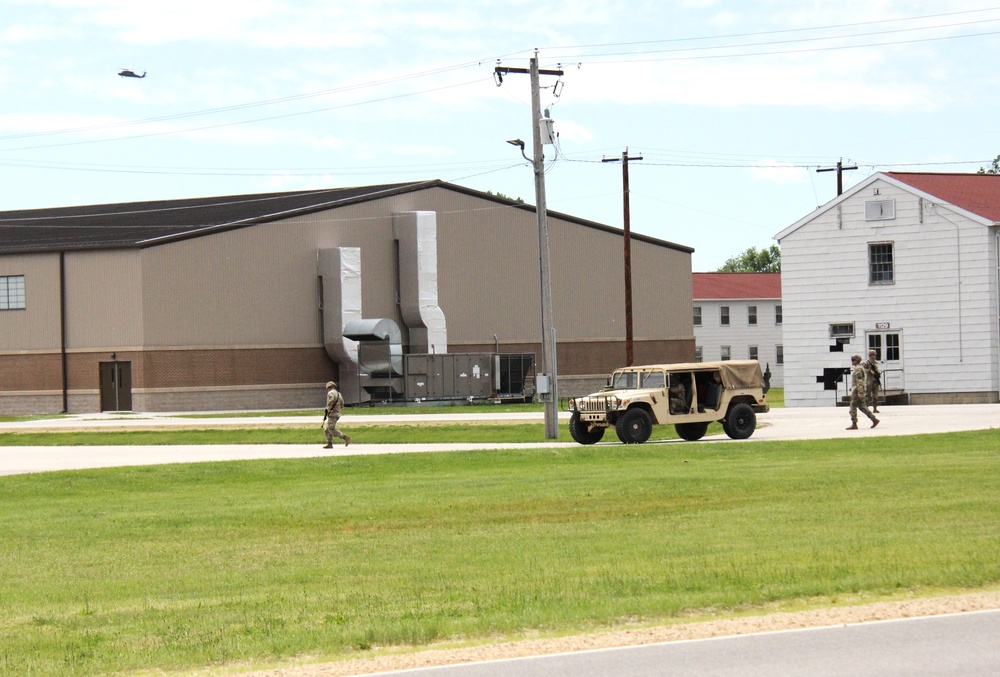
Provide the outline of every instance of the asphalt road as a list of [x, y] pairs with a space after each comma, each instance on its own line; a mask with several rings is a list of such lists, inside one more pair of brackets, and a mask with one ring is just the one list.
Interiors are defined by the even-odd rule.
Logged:
[[[356, 435], [350, 447], [336, 446], [330, 450], [322, 450], [323, 438], [317, 416], [315, 445], [238, 445], [38, 447], [0, 447], [0, 475], [105, 467], [251, 459], [290, 458], [484, 449], [536, 448], [542, 446], [574, 447], [564, 421], [560, 424], [559, 441], [521, 444], [365, 444], [362, 437]], [[861, 416], [861, 429], [852, 432], [845, 429], [850, 422], [847, 409], [838, 407], [778, 408], [758, 416], [758, 428], [748, 442], [731, 440], [723, 434], [707, 437], [697, 443], [675, 440], [646, 444], [752, 443], [756, 441], [874, 437], [1000, 428], [1000, 404], [881, 407], [879, 427], [868, 428], [868, 420]], [[0, 423], [0, 432], [240, 427], [288, 425], [309, 425], [309, 419], [300, 416], [248, 418], [217, 417], [189, 418], [176, 414], [140, 414], [91, 414], [16, 423]], [[341, 420], [341, 429], [349, 431], [351, 426], [398, 422], [456, 422], [477, 420], [542, 421], [542, 412], [521, 414], [365, 414], [349, 412]], [[597, 446], [620, 444], [612, 433]], [[560, 416], [568, 421], [568, 413]]]
[[421, 677], [550, 677], [557, 674], [578, 677], [668, 677], [672, 676], [725, 677], [996, 677], [1000, 672], [1000, 610], [969, 613], [678, 642], [412, 670], [376, 674]]

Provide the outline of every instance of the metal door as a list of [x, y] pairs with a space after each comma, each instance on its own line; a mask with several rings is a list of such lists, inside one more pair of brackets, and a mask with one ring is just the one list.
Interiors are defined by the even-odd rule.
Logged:
[[131, 392], [131, 362], [115, 361], [113, 362], [100, 362], [100, 405], [101, 411], [131, 411], [132, 407]]

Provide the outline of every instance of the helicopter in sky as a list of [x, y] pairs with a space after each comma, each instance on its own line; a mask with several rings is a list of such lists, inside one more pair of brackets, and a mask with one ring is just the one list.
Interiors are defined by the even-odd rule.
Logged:
[[146, 77], [146, 73], [145, 71], [140, 75], [136, 74], [132, 69], [123, 68], [118, 74], [119, 76], [124, 77], [136, 78], [140, 79]]

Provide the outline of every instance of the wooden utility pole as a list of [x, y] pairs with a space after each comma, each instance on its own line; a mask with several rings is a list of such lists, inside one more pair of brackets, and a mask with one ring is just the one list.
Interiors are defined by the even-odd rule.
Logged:
[[539, 75], [564, 75], [562, 70], [539, 70], [536, 55], [530, 61], [529, 70], [496, 66], [495, 71], [500, 84], [504, 74], [515, 73], [530, 74], [533, 141], [533, 165], [535, 181], [536, 207], [538, 225], [542, 324], [542, 345], [543, 359], [542, 372], [536, 380], [539, 386], [539, 395], [545, 404], [545, 430], [547, 439], [558, 439], [558, 413], [559, 409], [556, 341], [553, 319], [547, 215], [544, 180], [544, 159], [540, 125], [542, 118], [541, 112]]
[[843, 172], [858, 169], [857, 165], [844, 167], [842, 163], [842, 159], [837, 162], [835, 167], [816, 169], [817, 173], [821, 172], [836, 171], [837, 173], [837, 195], [840, 196], [843, 192], [843, 185], [842, 176]]
[[621, 162], [623, 170], [623, 224], [624, 260], [625, 317], [626, 351], [626, 366], [634, 365], [632, 281], [630, 234], [630, 208], [629, 185], [628, 164], [630, 160], [643, 160], [642, 156], [629, 157], [627, 147], [620, 158], [604, 158], [601, 162]]

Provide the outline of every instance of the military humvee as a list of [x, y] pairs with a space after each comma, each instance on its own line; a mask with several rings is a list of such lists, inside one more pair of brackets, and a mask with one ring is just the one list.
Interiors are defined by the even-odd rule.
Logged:
[[572, 398], [569, 402], [570, 417], [569, 428], [572, 439], [581, 444], [593, 444], [600, 441], [608, 428], [614, 428], [619, 439], [626, 444], [639, 444], [647, 441], [655, 424], [673, 424], [679, 436], [692, 442], [703, 437], [711, 421], [720, 421], [726, 434], [732, 439], [746, 439], [752, 435], [756, 426], [756, 414], [769, 411], [761, 368], [756, 360], [634, 366], [616, 370], [609, 379], [608, 385], [599, 392], [584, 397]]

